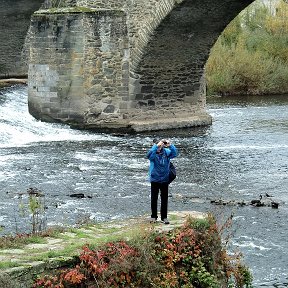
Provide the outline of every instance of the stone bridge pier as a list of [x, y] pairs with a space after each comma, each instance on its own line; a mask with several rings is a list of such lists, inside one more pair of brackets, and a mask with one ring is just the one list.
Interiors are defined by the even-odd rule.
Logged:
[[211, 124], [212, 120], [205, 110], [205, 85], [204, 68], [211, 49], [218, 37], [230, 21], [253, 0], [94, 0], [70, 0], [62, 3], [64, 7], [55, 7], [51, 4], [33, 14], [26, 44], [29, 55], [28, 88], [29, 111], [34, 117], [46, 121], [60, 121], [79, 128], [101, 130], [119, 130], [133, 132], [188, 127]]

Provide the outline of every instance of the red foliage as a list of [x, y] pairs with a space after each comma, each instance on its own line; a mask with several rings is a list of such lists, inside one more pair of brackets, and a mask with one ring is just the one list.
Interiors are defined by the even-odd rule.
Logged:
[[[221, 245], [221, 239], [217, 225], [212, 220], [206, 226], [195, 228], [192, 224], [187, 221], [187, 224], [180, 228], [156, 235], [152, 234], [142, 243], [147, 246], [136, 248], [123, 241], [105, 244], [101, 249], [93, 250], [86, 246], [79, 257], [79, 265], [71, 269], [66, 270], [53, 277], [46, 276], [40, 279], [35, 282], [33, 288], [99, 287], [169, 287], [216, 287], [227, 284], [227, 280], [232, 274], [239, 283], [244, 283], [242, 279], [243, 271], [231, 264], [231, 259]], [[242, 284], [238, 287], [244, 287]]]
[[[128, 259], [132, 257], [137, 257], [138, 253], [136, 249], [130, 246], [124, 241], [113, 243], [107, 243], [102, 250], [92, 250], [86, 246], [83, 250], [79, 258], [82, 262], [78, 265], [75, 268], [61, 272], [58, 276], [52, 277], [47, 276], [34, 282], [33, 288], [43, 287], [46, 288], [51, 287], [55, 288], [70, 287], [83, 287], [87, 280], [91, 282], [98, 281], [108, 284], [109, 287], [124, 287], [125, 285], [130, 283], [135, 274], [129, 265]], [[126, 268], [125, 265], [126, 261], [128, 264]], [[111, 265], [115, 268], [111, 270]], [[117, 266], [121, 268], [117, 270]]]

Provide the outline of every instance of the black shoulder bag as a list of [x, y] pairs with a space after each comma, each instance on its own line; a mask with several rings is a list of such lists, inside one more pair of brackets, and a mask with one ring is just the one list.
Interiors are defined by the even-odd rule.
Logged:
[[171, 162], [170, 161], [169, 172], [169, 179], [168, 184], [170, 184], [176, 177], [176, 169], [173, 163]]

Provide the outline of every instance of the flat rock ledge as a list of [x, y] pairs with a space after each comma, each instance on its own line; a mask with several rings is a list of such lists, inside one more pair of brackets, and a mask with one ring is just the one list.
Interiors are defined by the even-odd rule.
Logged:
[[27, 84], [27, 78], [10, 78], [6, 79], [0, 79], [0, 87], [3, 86], [9, 86], [15, 84]]
[[136, 132], [153, 131], [162, 130], [173, 129], [186, 128], [203, 126], [207, 126], [212, 124], [212, 118], [209, 114], [203, 113], [203, 114], [190, 117], [181, 118], [179, 117], [172, 118], [166, 119], [161, 119], [161, 121], [157, 120], [158, 119], [153, 120], [141, 121], [131, 121], [130, 123], [132, 130]]
[[76, 263], [78, 255], [80, 254], [82, 247], [86, 244], [100, 244], [104, 242], [122, 238], [129, 238], [129, 235], [134, 235], [144, 229], [151, 229], [151, 225], [157, 231], [161, 232], [171, 230], [182, 225], [188, 217], [199, 219], [205, 218], [207, 214], [195, 211], [171, 211], [168, 216], [170, 221], [170, 225], [163, 224], [159, 221], [155, 224], [151, 224], [149, 216], [138, 217], [121, 220], [115, 220], [97, 224], [89, 225], [75, 229], [73, 228], [58, 234], [54, 237], [47, 237], [43, 238], [43, 243], [29, 244], [23, 247], [15, 249], [0, 249], [0, 261], [2, 264], [0, 267], [0, 287], [26, 288], [30, 288], [33, 282], [33, 278], [43, 272], [52, 269], [64, 267]]
[[166, 130], [187, 128], [191, 128], [203, 126], [208, 126], [212, 124], [212, 116], [206, 113], [201, 114], [192, 116], [168, 118], [150, 119], [133, 120], [125, 119], [120, 119], [115, 122], [83, 123], [68, 123], [71, 128], [85, 130], [89, 130], [98, 132], [115, 133], [140, 133], [150, 131], [157, 131]]

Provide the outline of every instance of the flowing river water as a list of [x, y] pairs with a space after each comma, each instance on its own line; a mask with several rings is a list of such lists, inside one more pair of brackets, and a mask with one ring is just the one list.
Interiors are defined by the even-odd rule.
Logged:
[[[243, 253], [245, 262], [251, 268], [254, 278], [253, 283], [255, 287], [288, 287], [288, 226], [287, 222], [288, 212], [288, 96], [214, 98], [207, 104], [208, 112], [213, 116], [213, 125], [205, 128], [181, 129], [135, 135], [113, 135], [74, 130], [65, 125], [39, 122], [27, 113], [27, 87], [21, 86], [0, 89], [0, 217], [1, 235], [27, 231], [31, 228], [24, 208], [28, 205], [26, 192], [29, 187], [40, 189], [45, 194], [45, 221], [48, 226], [59, 225], [72, 225], [86, 221], [100, 221], [135, 216], [150, 215], [150, 187], [147, 181], [148, 162], [145, 155], [155, 137], [169, 137], [179, 149], [181, 155], [173, 161], [177, 165], [178, 177], [170, 186], [169, 210], [194, 210], [206, 212], [210, 211], [223, 221], [233, 213], [233, 225], [230, 229], [231, 247]], [[259, 199], [260, 193], [265, 198], [266, 193], [272, 196], [264, 200], [279, 202], [279, 208], [230, 205], [213, 205], [210, 200], [219, 200], [236, 202], [243, 201], [247, 203], [254, 199]], [[69, 197], [75, 193], [83, 193], [85, 197], [80, 199]]]

